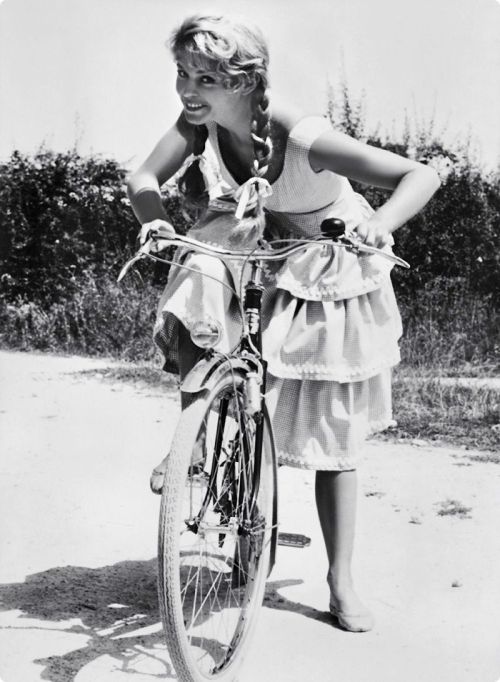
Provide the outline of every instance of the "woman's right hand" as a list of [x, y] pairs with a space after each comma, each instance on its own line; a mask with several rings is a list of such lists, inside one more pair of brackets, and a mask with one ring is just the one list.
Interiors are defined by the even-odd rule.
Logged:
[[154, 236], [157, 239], [166, 238], [170, 238], [176, 235], [176, 232], [173, 226], [165, 220], [161, 219], [157, 219], [143, 224], [140, 231], [139, 236], [140, 245], [143, 246], [147, 240]]

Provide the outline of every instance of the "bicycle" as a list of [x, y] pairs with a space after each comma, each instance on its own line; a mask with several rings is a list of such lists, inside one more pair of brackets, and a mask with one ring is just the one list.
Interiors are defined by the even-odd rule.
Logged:
[[[158, 586], [160, 609], [169, 654], [179, 679], [185, 682], [232, 681], [240, 666], [263, 599], [266, 580], [275, 562], [278, 537], [277, 500], [277, 464], [271, 422], [266, 406], [266, 363], [262, 356], [261, 317], [262, 263], [286, 258], [311, 245], [344, 248], [358, 254], [379, 254], [404, 268], [410, 265], [394, 255], [364, 244], [346, 232], [343, 220], [327, 219], [321, 225], [322, 234], [310, 239], [294, 239], [262, 242], [252, 251], [231, 251], [179, 235], [158, 236], [156, 248], [183, 246], [191, 250], [225, 259], [238, 259], [251, 269], [244, 296], [238, 295], [242, 325], [241, 337], [235, 347], [227, 354], [215, 350], [220, 332], [216, 324], [202, 322], [193, 326], [190, 337], [205, 352], [182, 383], [182, 391], [193, 394], [194, 400], [182, 413], [173, 438], [163, 485], [158, 538]], [[119, 281], [138, 259], [147, 258], [173, 263], [152, 253], [154, 240], [149, 240], [123, 268]]]

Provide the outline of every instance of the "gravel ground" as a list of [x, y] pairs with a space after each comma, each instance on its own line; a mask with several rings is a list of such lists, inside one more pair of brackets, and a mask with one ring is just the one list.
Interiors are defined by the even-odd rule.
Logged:
[[[148, 491], [148, 472], [167, 448], [179, 412], [175, 395], [143, 386], [111, 383], [103, 375], [83, 376], [78, 371], [110, 366], [108, 361], [2, 352], [0, 358], [0, 675], [4, 682], [150, 682], [151, 678], [176, 679], [161, 637], [155, 586], [156, 520], [159, 500]], [[327, 613], [324, 553], [313, 501], [313, 473], [281, 468], [280, 473], [281, 530], [308, 534], [313, 540], [308, 549], [279, 548], [278, 562], [269, 580], [258, 630], [239, 681], [418, 682], [495, 682], [500, 676], [500, 532], [500, 466], [491, 462], [473, 462], [471, 450], [374, 442], [369, 443], [360, 470], [359, 522], [354, 569], [359, 590], [377, 617], [377, 627], [371, 633], [351, 634], [336, 628]]]

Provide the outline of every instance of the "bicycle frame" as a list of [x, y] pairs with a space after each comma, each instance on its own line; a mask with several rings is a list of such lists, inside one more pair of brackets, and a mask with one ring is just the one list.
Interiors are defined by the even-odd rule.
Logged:
[[[270, 424], [264, 424], [264, 408], [267, 364], [262, 357], [261, 302], [264, 289], [261, 285], [261, 264], [257, 261], [253, 261], [250, 279], [246, 285], [243, 309], [246, 322], [239, 343], [228, 357], [209, 348], [183, 380], [181, 387], [182, 392], [197, 393], [216, 385], [222, 374], [226, 373], [229, 365], [232, 372], [240, 374], [247, 382], [247, 387], [252, 394], [251, 405], [245, 405], [241, 408], [250, 418], [254, 418], [256, 431], [255, 435], [256, 441], [254, 456], [253, 477], [248, 506], [250, 517], [253, 512], [260, 484], [260, 474], [264, 428], [270, 428]], [[217, 436], [215, 448], [216, 454], [213, 460], [206, 495], [197, 518], [202, 518], [211, 498], [215, 496], [215, 484], [220, 453], [220, 442]], [[277, 540], [277, 485], [274, 485], [273, 515], [269, 574], [275, 563]], [[222, 431], [227, 414], [227, 402], [221, 401], [218, 430]], [[198, 530], [198, 520], [189, 526], [194, 533]], [[247, 527], [251, 526], [250, 519], [247, 519]], [[277, 465], [274, 461], [275, 478]], [[247, 453], [243, 451], [243, 456], [248, 457]], [[245, 431], [242, 423], [241, 432]], [[247, 532], [243, 527], [242, 534]], [[271, 429], [269, 435], [273, 438]], [[241, 413], [239, 419], [241, 423]]]

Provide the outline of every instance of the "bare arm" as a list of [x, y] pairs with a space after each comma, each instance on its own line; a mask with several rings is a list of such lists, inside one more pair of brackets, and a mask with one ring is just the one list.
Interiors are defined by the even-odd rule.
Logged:
[[362, 239], [368, 243], [380, 246], [387, 242], [388, 235], [406, 222], [424, 207], [438, 188], [440, 183], [438, 176], [434, 169], [396, 154], [357, 141], [337, 131], [329, 131], [319, 136], [312, 145], [309, 156], [311, 167], [316, 171], [326, 169], [362, 183], [393, 190], [391, 196], [374, 214], [371, 218], [360, 225], [357, 230]]
[[143, 224], [159, 219], [164, 220], [169, 220], [162, 205], [160, 189], [162, 185], [178, 171], [184, 161], [191, 152], [192, 140], [192, 133], [190, 127], [181, 115], [174, 126], [162, 137], [146, 160], [128, 179], [127, 188], [132, 207], [139, 222]]

